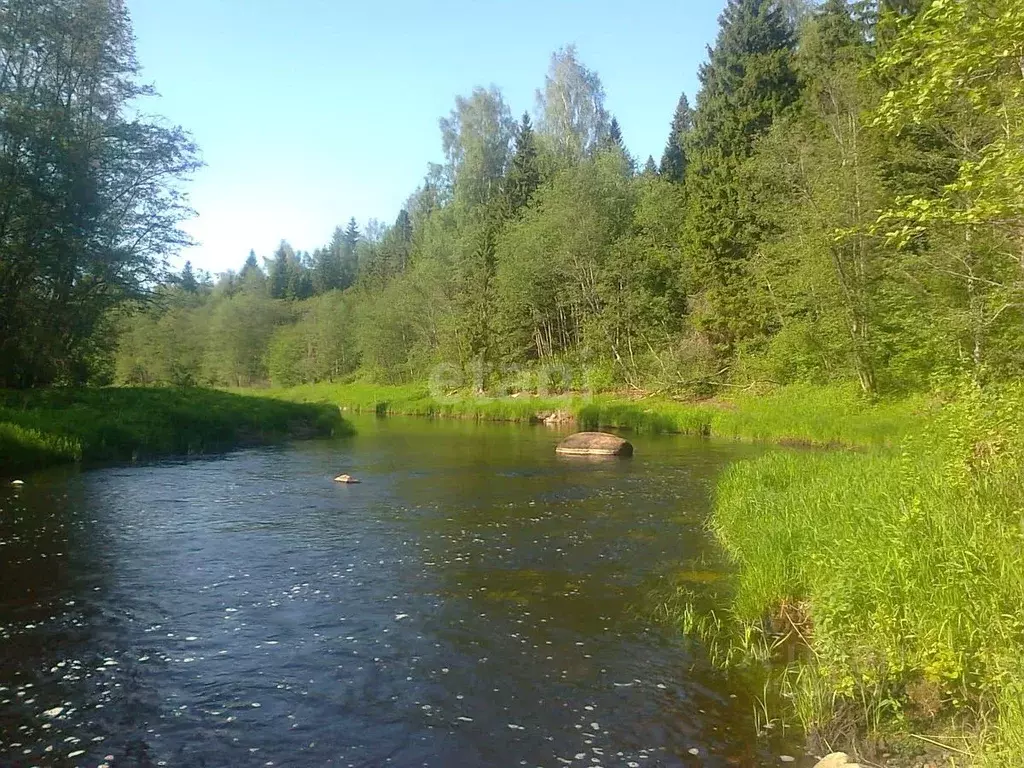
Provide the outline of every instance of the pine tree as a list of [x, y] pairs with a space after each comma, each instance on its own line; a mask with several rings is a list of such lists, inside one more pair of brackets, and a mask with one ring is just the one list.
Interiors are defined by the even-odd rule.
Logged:
[[610, 123], [607, 140], [609, 146], [620, 150], [624, 153], [626, 152], [620, 126], [616, 118], [613, 116]]
[[309, 298], [313, 292], [312, 276], [307, 266], [309, 262], [309, 254], [301, 252], [292, 255], [286, 262], [286, 283], [285, 298], [301, 300]]
[[355, 282], [357, 273], [355, 252], [349, 250], [346, 239], [346, 231], [341, 227], [336, 227], [330, 243], [325, 250], [329, 251], [332, 262], [336, 264], [338, 271], [338, 276], [336, 288], [340, 290], [345, 290]]
[[686, 142], [693, 126], [693, 113], [687, 97], [684, 92], [680, 97], [672, 120], [670, 132], [661, 161], [660, 172], [662, 176], [671, 181], [679, 183], [684, 182], [687, 165]]
[[262, 291], [265, 285], [266, 277], [259, 265], [254, 250], [251, 250], [238, 277], [238, 282], [243, 289], [257, 290]]
[[268, 266], [268, 271], [269, 294], [271, 298], [280, 299], [288, 297], [291, 283], [290, 276], [292, 269], [291, 263], [295, 257], [294, 250], [285, 240], [281, 242]]
[[349, 253], [354, 254], [357, 245], [361, 238], [361, 234], [354, 216], [349, 221], [344, 234], [344, 241]]
[[244, 278], [247, 274], [253, 270], [260, 271], [255, 251], [251, 249], [249, 254], [244, 264], [240, 274]]
[[658, 165], [656, 163], [653, 156], [649, 155], [645, 164], [643, 172], [644, 176], [655, 176], [659, 175]]
[[687, 176], [689, 209], [688, 242], [702, 295], [703, 315], [696, 319], [719, 349], [729, 349], [737, 342], [760, 334], [764, 319], [746, 265], [759, 240], [753, 214], [754, 203], [746, 197], [739, 173], [758, 139], [766, 134], [775, 120], [787, 114], [798, 100], [799, 90], [793, 61], [794, 43], [792, 32], [780, 7], [769, 0], [730, 0], [720, 19], [721, 28], [708, 62], [699, 71], [701, 86], [690, 139]]
[[191, 261], [186, 261], [179, 280], [182, 289], [188, 293], [197, 293], [199, 288], [199, 284], [193, 272]]
[[504, 190], [507, 210], [510, 215], [515, 216], [525, 207], [536, 190], [540, 185], [541, 177], [537, 159], [536, 139], [528, 113], [524, 112], [516, 133], [515, 150], [504, 184]]
[[628, 175], [632, 176], [636, 170], [636, 165], [634, 160], [626, 148], [619, 123], [615, 117], [611, 117], [607, 134], [601, 138], [600, 147], [602, 150], [617, 153], [625, 162], [625, 168]]
[[389, 234], [391, 242], [390, 263], [389, 267], [391, 272], [396, 275], [405, 270], [408, 265], [411, 249], [413, 230], [409, 214], [405, 209], [401, 209]]
[[393, 228], [399, 241], [406, 244], [410, 243], [412, 239], [412, 224], [407, 210], [403, 208], [399, 211]]
[[333, 243], [315, 251], [312, 257], [312, 269], [313, 293], [322, 294], [342, 287], [343, 269], [341, 250], [334, 248]]

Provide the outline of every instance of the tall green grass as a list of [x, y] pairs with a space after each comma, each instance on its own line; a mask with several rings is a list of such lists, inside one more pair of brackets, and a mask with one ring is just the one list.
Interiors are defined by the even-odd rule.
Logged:
[[1021, 442], [1024, 389], [996, 392], [963, 390], [920, 432], [906, 436], [901, 451], [860, 454], [778, 452], [732, 466], [720, 481], [711, 526], [738, 567], [734, 613], [736, 633], [760, 626], [796, 604], [806, 613], [800, 623], [810, 642], [809, 658], [789, 672], [790, 691], [804, 726], [827, 737], [850, 726], [836, 718], [841, 713], [867, 731], [933, 729], [940, 726], [958, 739], [950, 745], [980, 765], [1013, 765], [1024, 753], [1024, 456]]
[[287, 437], [342, 433], [351, 429], [340, 417], [337, 408], [323, 405], [290, 403], [281, 400], [202, 389], [116, 388], [0, 391], [0, 476], [70, 461], [115, 461], [216, 452], [242, 445], [276, 441]]
[[434, 397], [425, 384], [385, 386], [358, 382], [342, 384], [317, 384], [267, 391], [266, 395], [297, 402], [328, 402], [356, 411], [434, 417], [521, 422], [528, 422], [545, 413], [564, 410], [574, 415], [582, 429], [612, 428], [651, 433], [676, 433], [826, 446], [875, 447], [896, 445], [924, 421], [931, 406], [928, 399], [923, 397], [873, 403], [863, 398], [855, 388], [792, 386], [762, 395], [739, 395], [726, 400], [704, 401], [680, 401], [663, 398], [639, 398], [606, 394], [588, 397], [578, 393], [540, 397], [524, 394], [518, 397], [494, 397], [462, 394]]

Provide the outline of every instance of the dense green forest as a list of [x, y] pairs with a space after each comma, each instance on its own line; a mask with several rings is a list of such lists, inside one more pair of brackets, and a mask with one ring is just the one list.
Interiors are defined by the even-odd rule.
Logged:
[[573, 46], [554, 53], [533, 110], [516, 120], [497, 87], [473, 89], [440, 122], [444, 161], [430, 170], [391, 226], [358, 228], [353, 220], [313, 253], [296, 252], [285, 242], [263, 262], [253, 253], [240, 269], [212, 280], [185, 267], [128, 314], [109, 319], [122, 333], [111, 376], [119, 382], [247, 386], [336, 380], [358, 371], [383, 384], [425, 380], [443, 363], [451, 385], [489, 385], [554, 364], [572, 372], [574, 386], [706, 393], [727, 384], [854, 381], [868, 393], [926, 389], [938, 377], [968, 375], [979, 381], [1017, 376], [1024, 364], [1022, 297], [1024, 270], [1024, 75], [1024, 13], [1015, 2], [825, 2], [816, 6], [729, 0], [715, 44], [700, 70], [695, 105], [681, 94], [660, 159], [630, 157], [596, 72], [586, 68]]

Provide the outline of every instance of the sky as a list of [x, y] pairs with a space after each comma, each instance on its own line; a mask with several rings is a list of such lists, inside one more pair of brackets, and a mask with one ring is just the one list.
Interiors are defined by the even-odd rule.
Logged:
[[186, 186], [197, 215], [183, 226], [198, 243], [172, 260], [216, 273], [240, 267], [251, 249], [264, 258], [285, 238], [297, 249], [311, 251], [329, 240], [334, 228], [354, 216], [361, 225], [372, 217], [390, 223], [423, 178], [428, 163], [442, 160], [439, 118], [451, 112], [456, 94], [469, 94], [475, 85], [498, 85], [515, 116], [533, 108], [553, 51], [574, 43], [584, 64], [599, 74], [606, 90], [606, 107], [618, 118], [628, 149], [643, 163], [649, 154], [660, 160], [679, 93], [696, 94], [698, 68], [714, 38], [724, 0], [634, 0], [627, 2], [568, 0], [377, 0], [361, 3], [327, 0], [128, 0], [143, 80], [155, 86], [161, 98], [147, 101], [140, 108], [184, 127], [196, 139], [205, 165]]

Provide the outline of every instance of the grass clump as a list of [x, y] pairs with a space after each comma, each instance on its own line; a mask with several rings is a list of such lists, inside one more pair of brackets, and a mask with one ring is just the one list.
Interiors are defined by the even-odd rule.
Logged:
[[969, 386], [958, 391], [926, 428], [905, 438], [900, 451], [854, 454], [774, 453], [730, 467], [718, 486], [712, 527], [738, 568], [734, 614], [738, 628], [765, 625], [766, 618], [784, 615], [787, 606], [806, 606], [801, 623], [811, 649], [805, 662], [788, 670], [788, 685], [804, 727], [833, 745], [853, 723], [863, 732], [904, 731], [940, 725], [958, 737], [970, 732], [972, 741], [953, 744], [949, 754], [970, 755], [976, 764], [1002, 765], [1024, 753], [1024, 555], [1024, 447], [1020, 415], [1024, 410], [1024, 387], [985, 392]]
[[172, 455], [187, 455], [217, 452], [243, 445], [266, 443], [286, 438], [346, 433], [351, 428], [341, 419], [336, 408], [320, 405], [291, 403], [268, 398], [196, 388], [97, 388], [93, 389], [56, 389], [0, 392], [0, 474], [9, 474], [72, 461], [125, 461]]

